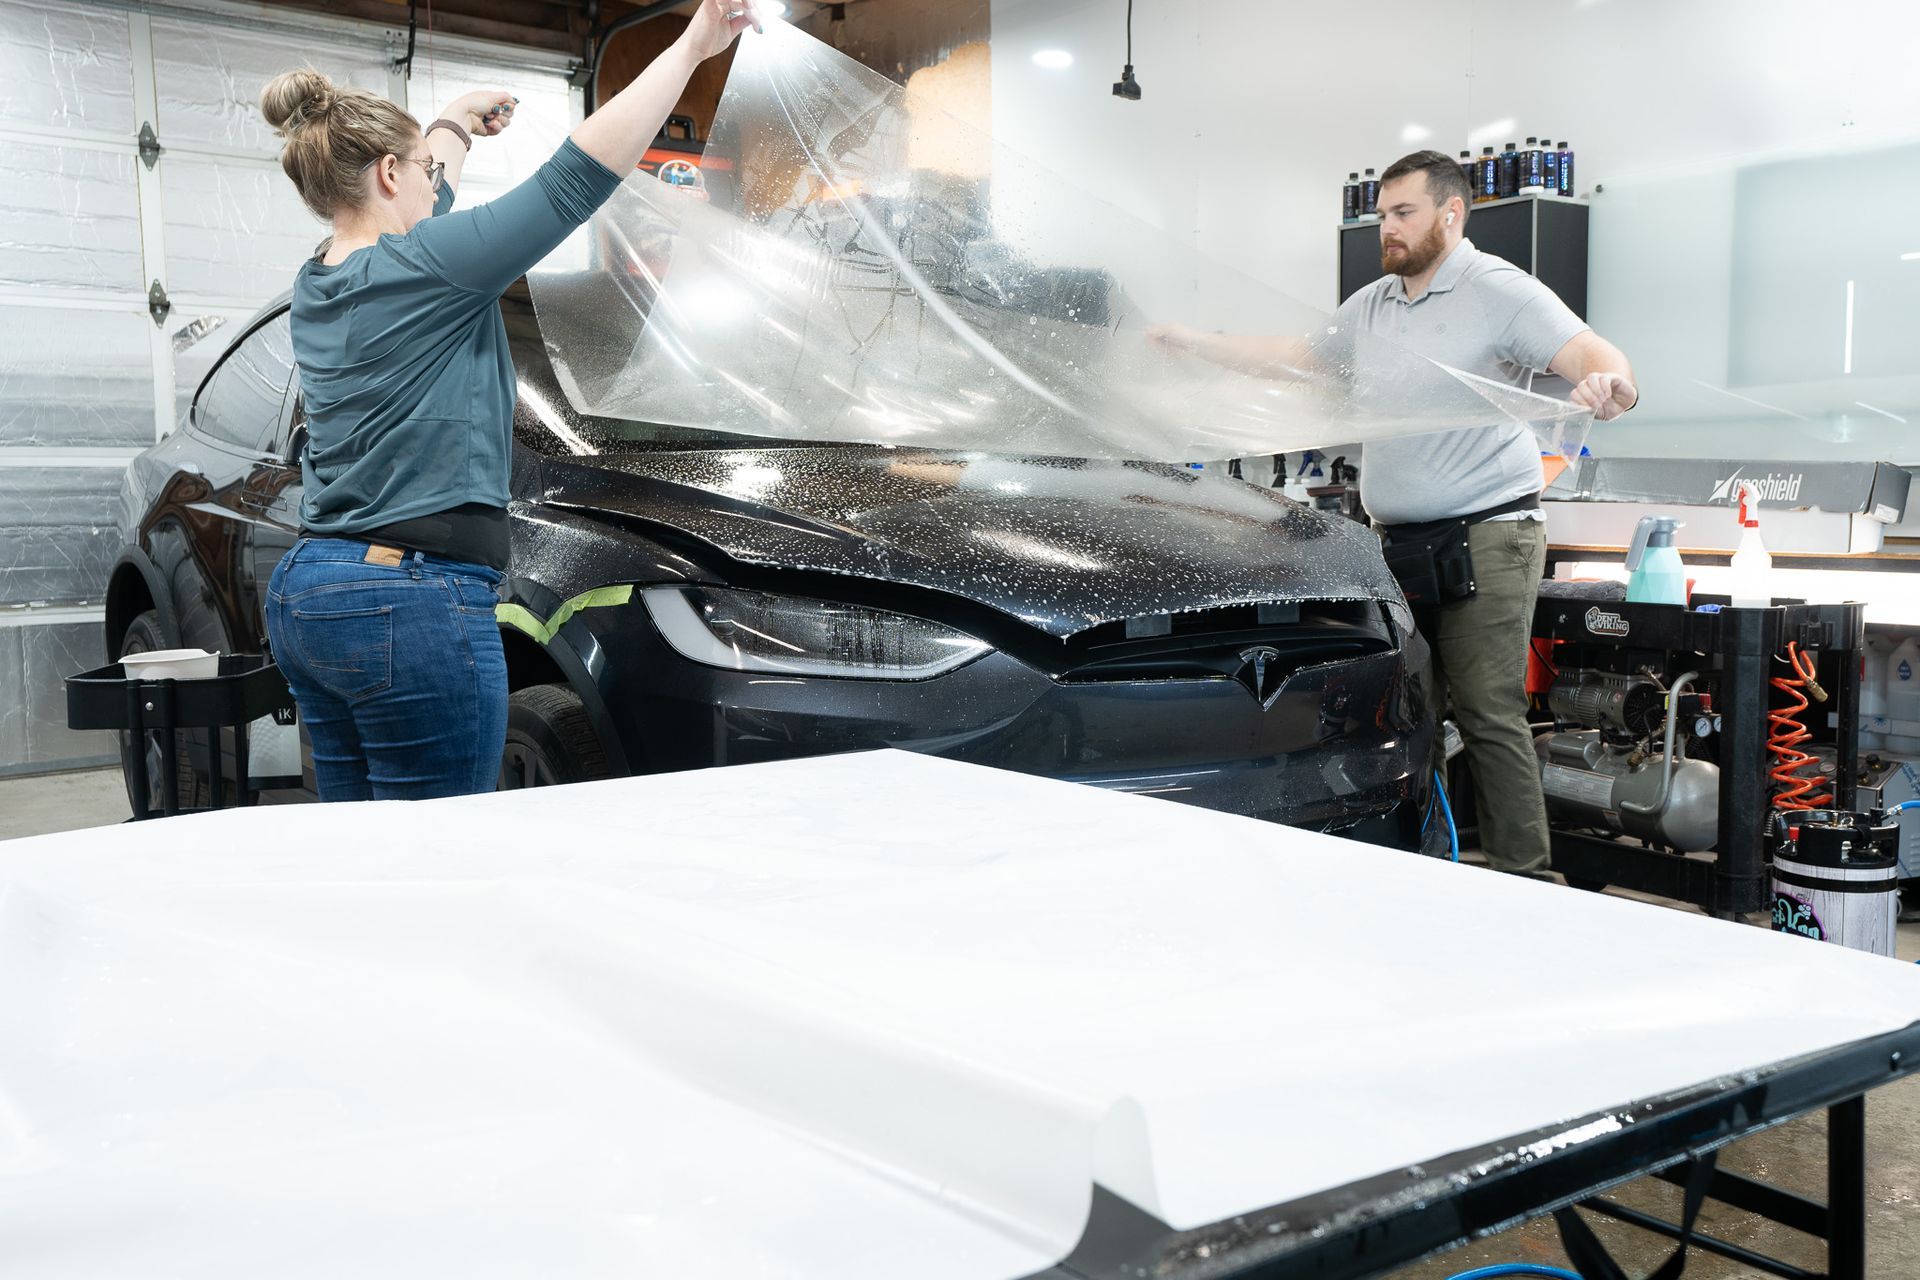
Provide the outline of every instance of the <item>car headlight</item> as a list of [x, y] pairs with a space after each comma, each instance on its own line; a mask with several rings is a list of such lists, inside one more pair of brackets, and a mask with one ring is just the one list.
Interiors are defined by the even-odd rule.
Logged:
[[926, 679], [957, 669], [992, 647], [972, 636], [932, 622], [892, 612], [811, 599], [705, 587], [664, 587], [643, 590], [642, 597], [658, 630], [673, 650], [692, 661], [720, 668], [794, 675], [909, 681]]

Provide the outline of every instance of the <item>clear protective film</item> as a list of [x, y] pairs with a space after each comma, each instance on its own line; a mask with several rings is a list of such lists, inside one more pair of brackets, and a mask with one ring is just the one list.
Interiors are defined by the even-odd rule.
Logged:
[[[1577, 406], [1439, 365], [1380, 337], [1353, 330], [1103, 202], [801, 31], [778, 21], [743, 36], [700, 168], [672, 183], [635, 173], [584, 229], [529, 275], [543, 331], [566, 395], [585, 414], [770, 437], [1026, 454], [1177, 462], [1281, 452], [1475, 426], [1530, 425], [1547, 453], [1578, 454], [1591, 416]], [[1161, 326], [1275, 336], [1231, 367], [1154, 336]]]

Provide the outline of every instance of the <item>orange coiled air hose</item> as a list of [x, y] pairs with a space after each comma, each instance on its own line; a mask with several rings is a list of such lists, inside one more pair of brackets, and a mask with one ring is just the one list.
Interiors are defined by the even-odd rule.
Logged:
[[1801, 749], [1813, 736], [1797, 716], [1810, 706], [1805, 691], [1809, 687], [1822, 702], [1826, 698], [1816, 679], [1816, 666], [1812, 657], [1799, 652], [1797, 644], [1789, 643], [1787, 660], [1794, 677], [1773, 676], [1771, 686], [1788, 697], [1789, 705], [1769, 711], [1768, 749], [1775, 761], [1768, 776], [1778, 789], [1771, 802], [1776, 810], [1801, 811], [1832, 805], [1833, 799], [1826, 780], [1818, 774], [1818, 758]]

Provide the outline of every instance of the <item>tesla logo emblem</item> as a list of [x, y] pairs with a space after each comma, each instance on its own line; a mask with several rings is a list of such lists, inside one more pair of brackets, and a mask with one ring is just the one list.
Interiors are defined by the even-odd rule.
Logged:
[[1242, 651], [1239, 655], [1242, 665], [1235, 677], [1260, 703], [1263, 710], [1270, 709], [1280, 693], [1284, 680], [1280, 651], [1270, 646], [1254, 646]]

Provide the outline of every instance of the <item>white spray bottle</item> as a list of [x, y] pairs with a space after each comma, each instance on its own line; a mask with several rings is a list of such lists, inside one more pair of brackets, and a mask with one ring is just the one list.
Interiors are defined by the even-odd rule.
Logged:
[[1772, 606], [1771, 557], [1760, 534], [1757, 513], [1759, 498], [1757, 487], [1747, 480], [1738, 485], [1738, 518], [1741, 529], [1741, 539], [1731, 559], [1731, 605], [1737, 608], [1765, 608]]

